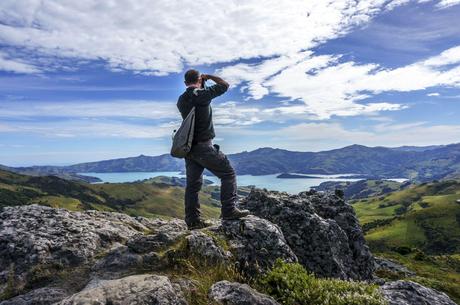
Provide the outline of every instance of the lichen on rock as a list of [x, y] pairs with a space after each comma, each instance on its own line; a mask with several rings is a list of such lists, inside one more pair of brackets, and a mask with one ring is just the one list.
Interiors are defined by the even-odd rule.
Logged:
[[397, 281], [387, 283], [380, 287], [381, 292], [388, 301], [390, 305], [435, 305], [457, 305], [446, 294], [410, 281], [399, 280]]

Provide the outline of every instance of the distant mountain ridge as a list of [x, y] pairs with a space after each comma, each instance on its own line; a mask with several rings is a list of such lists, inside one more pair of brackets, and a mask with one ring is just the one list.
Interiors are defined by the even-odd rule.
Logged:
[[[406, 146], [393, 148], [383, 147], [369, 147], [355, 144], [338, 149], [316, 152], [302, 152], [266, 147], [247, 152], [247, 151], [228, 155], [238, 174], [260, 175], [292, 172], [308, 174], [344, 174], [348, 173], [370, 175], [383, 178], [407, 178], [419, 181], [460, 177], [460, 143], [447, 145], [420, 147]], [[184, 170], [184, 160], [176, 159], [167, 154], [156, 156], [140, 155], [136, 157], [132, 157], [81, 163], [68, 166], [42, 166], [20, 167], [8, 167], [8, 170], [20, 172], [62, 173], [109, 172], [125, 172], [180, 171]]]

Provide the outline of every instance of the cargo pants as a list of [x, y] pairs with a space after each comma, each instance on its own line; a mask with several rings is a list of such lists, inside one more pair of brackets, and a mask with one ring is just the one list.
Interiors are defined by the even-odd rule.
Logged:
[[226, 155], [219, 150], [219, 145], [212, 144], [212, 140], [204, 142], [199, 142], [193, 145], [191, 150], [185, 158], [186, 172], [185, 207], [185, 220], [188, 225], [200, 219], [200, 206], [198, 193], [201, 189], [203, 181], [203, 172], [206, 168], [221, 180], [220, 200], [222, 205], [221, 212], [223, 216], [227, 215], [234, 210], [237, 199], [237, 191], [236, 174]]

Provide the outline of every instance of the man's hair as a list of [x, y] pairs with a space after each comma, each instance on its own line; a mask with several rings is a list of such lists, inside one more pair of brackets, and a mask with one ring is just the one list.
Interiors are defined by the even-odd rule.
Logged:
[[188, 84], [193, 84], [197, 82], [199, 78], [200, 72], [194, 69], [189, 69], [185, 74], [184, 76], [185, 82], [188, 86]]

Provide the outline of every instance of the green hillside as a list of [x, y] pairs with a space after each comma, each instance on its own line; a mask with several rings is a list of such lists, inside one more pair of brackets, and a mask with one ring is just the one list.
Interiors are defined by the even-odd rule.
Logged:
[[428, 253], [435, 254], [456, 253], [460, 252], [460, 204], [456, 201], [460, 199], [460, 181], [451, 181], [425, 183], [379, 197], [374, 197], [358, 201], [353, 204], [365, 232], [368, 243], [374, 251], [381, 251], [403, 247], [416, 247]]
[[[184, 196], [184, 188], [150, 181], [146, 182], [91, 184], [66, 180], [55, 176], [29, 176], [6, 171], [0, 169], [0, 207], [15, 205], [25, 205], [35, 203], [55, 207], [61, 207], [76, 211], [90, 209], [122, 212], [134, 216], [144, 216], [148, 217], [155, 216], [183, 218], [184, 214], [183, 200]], [[218, 201], [212, 198], [211, 192], [202, 192], [200, 196], [202, 213], [205, 218], [218, 217], [220, 210]]]
[[460, 181], [434, 182], [410, 186], [402, 190], [393, 192], [383, 196], [371, 197], [357, 201], [353, 205], [360, 221], [368, 244], [375, 255], [398, 262], [416, 273], [414, 276], [406, 277], [402, 274], [395, 272], [376, 272], [378, 276], [392, 280], [401, 279], [411, 280], [447, 293], [451, 297], [457, 302], [460, 302], [460, 204], [456, 201], [460, 199]]
[[395, 181], [388, 180], [364, 179], [363, 180], [353, 181], [329, 181], [323, 182], [319, 185], [313, 188], [318, 191], [334, 191], [335, 189], [339, 189], [343, 190], [345, 199], [348, 200], [354, 200], [366, 198], [370, 197], [381, 196], [386, 194], [392, 192], [405, 188], [408, 184], [407, 182], [403, 184]]

